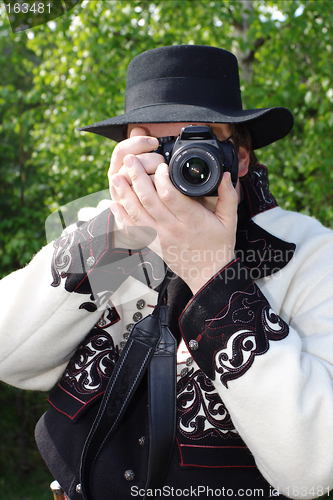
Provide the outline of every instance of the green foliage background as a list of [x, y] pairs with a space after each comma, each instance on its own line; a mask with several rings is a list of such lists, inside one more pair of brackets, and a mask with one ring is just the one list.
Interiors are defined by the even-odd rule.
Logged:
[[[331, 156], [333, 117], [332, 53], [333, 49], [333, 9], [331, 1], [247, 1], [247, 10], [239, 1], [190, 1], [184, 0], [148, 1], [91, 1], [80, 2], [72, 11], [50, 23], [19, 33], [13, 34], [3, 7], [0, 16], [0, 277], [25, 265], [45, 243], [44, 221], [50, 213], [64, 204], [91, 193], [107, 188], [107, 170], [114, 143], [92, 134], [79, 133], [74, 129], [123, 112], [126, 68], [132, 58], [145, 50], [164, 45], [189, 43], [218, 46], [243, 53], [253, 70], [253, 80], [249, 83], [242, 80], [244, 108], [286, 106], [295, 113], [295, 128], [288, 137], [258, 152], [259, 160], [269, 167], [272, 190], [282, 208], [300, 211], [318, 218], [326, 226], [333, 227], [333, 173]], [[43, 498], [49, 478], [42, 466], [33, 443], [33, 425], [45, 407], [43, 395], [22, 392], [1, 384], [0, 389], [1, 408], [0, 413], [0, 485], [7, 499]]]

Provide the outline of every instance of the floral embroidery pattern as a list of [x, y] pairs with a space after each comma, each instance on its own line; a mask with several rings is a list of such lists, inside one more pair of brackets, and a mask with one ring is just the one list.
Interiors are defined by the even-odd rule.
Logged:
[[72, 259], [72, 255], [70, 249], [73, 243], [74, 237], [73, 232], [67, 235], [60, 238], [55, 241], [53, 246], [55, 248], [52, 260], [51, 269], [53, 280], [50, 286], [56, 287], [60, 285], [61, 279], [64, 275], [71, 263]]
[[[225, 347], [219, 350], [215, 355], [214, 359], [216, 372], [221, 374], [220, 379], [223, 384], [227, 387], [228, 381], [239, 377], [246, 372], [253, 362], [256, 355], [261, 355], [268, 351], [269, 347], [269, 340], [280, 340], [286, 337], [289, 331], [288, 325], [278, 316], [277, 316], [268, 305], [262, 309], [260, 317], [261, 319], [261, 329], [243, 328], [236, 331], [227, 339]], [[254, 316], [254, 312], [247, 307], [249, 316]], [[234, 311], [234, 318], [235, 318], [237, 311]]]
[[54, 242], [54, 254], [52, 260], [51, 269], [53, 280], [51, 286], [57, 287], [61, 284], [61, 280], [65, 280], [64, 285], [66, 291], [90, 295], [90, 300], [96, 303], [88, 302], [83, 303], [81, 308], [91, 312], [99, 308], [108, 301], [114, 291], [118, 289], [128, 276], [131, 276], [152, 288], [156, 288], [163, 280], [165, 276], [166, 268], [162, 259], [148, 248], [133, 251], [129, 249], [112, 247], [112, 214], [110, 210], [106, 210], [86, 223], [77, 223], [77, 229], [71, 233], [63, 236]]
[[75, 389], [76, 392], [83, 394], [94, 393], [105, 389], [103, 386], [107, 384], [119, 355], [118, 348], [114, 346], [113, 339], [106, 331], [94, 328], [86, 342], [80, 346], [70, 361], [62, 378], [61, 385], [67, 384]]
[[185, 377], [181, 378], [177, 387], [177, 410], [178, 420], [177, 424], [179, 432], [186, 437], [194, 440], [198, 440], [208, 436], [225, 438], [234, 437], [239, 437], [237, 432], [234, 427], [227, 409], [215, 389], [210, 379], [200, 370], [195, 370], [192, 368]]

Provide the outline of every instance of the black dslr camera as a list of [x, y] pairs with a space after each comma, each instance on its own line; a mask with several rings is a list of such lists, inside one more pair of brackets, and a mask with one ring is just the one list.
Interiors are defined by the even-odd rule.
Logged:
[[180, 134], [176, 140], [173, 136], [159, 138], [160, 146], [154, 151], [164, 156], [166, 162], [169, 166], [170, 177], [172, 182], [179, 191], [188, 196], [194, 197], [199, 196], [216, 196], [218, 187], [221, 181], [222, 177], [224, 171], [230, 171], [232, 182], [235, 188], [238, 176], [238, 156], [233, 143], [228, 140], [224, 141], [219, 141], [213, 132], [212, 128], [207, 126], [187, 126], [182, 129]]

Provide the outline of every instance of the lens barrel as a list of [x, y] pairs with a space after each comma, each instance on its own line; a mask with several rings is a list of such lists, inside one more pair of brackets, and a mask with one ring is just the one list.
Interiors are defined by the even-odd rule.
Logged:
[[221, 180], [223, 172], [223, 163], [221, 155], [218, 149], [212, 146], [195, 143], [192, 145], [181, 148], [175, 152], [170, 161], [170, 176], [171, 180], [177, 189], [186, 195], [195, 197], [200, 196], [206, 196], [216, 190]]

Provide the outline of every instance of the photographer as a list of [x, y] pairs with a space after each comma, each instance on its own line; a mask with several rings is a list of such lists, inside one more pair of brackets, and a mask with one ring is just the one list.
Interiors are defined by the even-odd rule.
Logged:
[[[312, 498], [327, 494], [333, 486], [333, 395], [332, 232], [310, 217], [282, 210], [268, 189], [267, 169], [256, 161], [254, 150], [281, 139], [292, 130], [293, 116], [286, 108], [242, 110], [236, 57], [224, 50], [201, 46], [171, 46], [152, 50], [135, 57], [128, 69], [125, 114], [81, 129], [117, 140], [109, 171], [111, 202], [98, 207], [58, 240], [44, 248], [26, 268], [1, 281], [2, 300], [0, 377], [21, 388], [49, 390], [60, 380], [49, 396], [50, 408], [37, 425], [36, 440], [46, 463], [71, 500], [125, 499], [145, 495], [156, 498], [174, 494], [179, 497], [256, 496], [267, 498], [280, 494], [292, 498]], [[151, 394], [155, 379], [143, 377], [130, 398], [118, 391], [125, 403], [100, 403], [104, 392], [113, 390], [107, 382], [125, 367], [127, 377], [134, 376], [135, 351], [132, 364], [125, 361], [135, 340], [144, 347], [146, 330], [141, 326], [160, 298], [169, 305], [169, 327], [177, 342], [176, 436], [166, 471], [156, 470], [155, 426], [169, 428], [170, 405], [165, 404], [172, 374], [161, 361], [157, 374], [160, 394]], [[213, 176], [220, 155], [218, 181], [203, 194], [195, 195]], [[177, 162], [177, 146], [186, 141], [186, 160]], [[142, 336], [132, 337], [137, 324]], [[164, 295], [165, 278], [171, 279]], [[163, 443], [166, 456], [170, 443]], [[90, 470], [87, 481], [82, 471]], [[117, 407], [124, 411], [118, 419]]]

